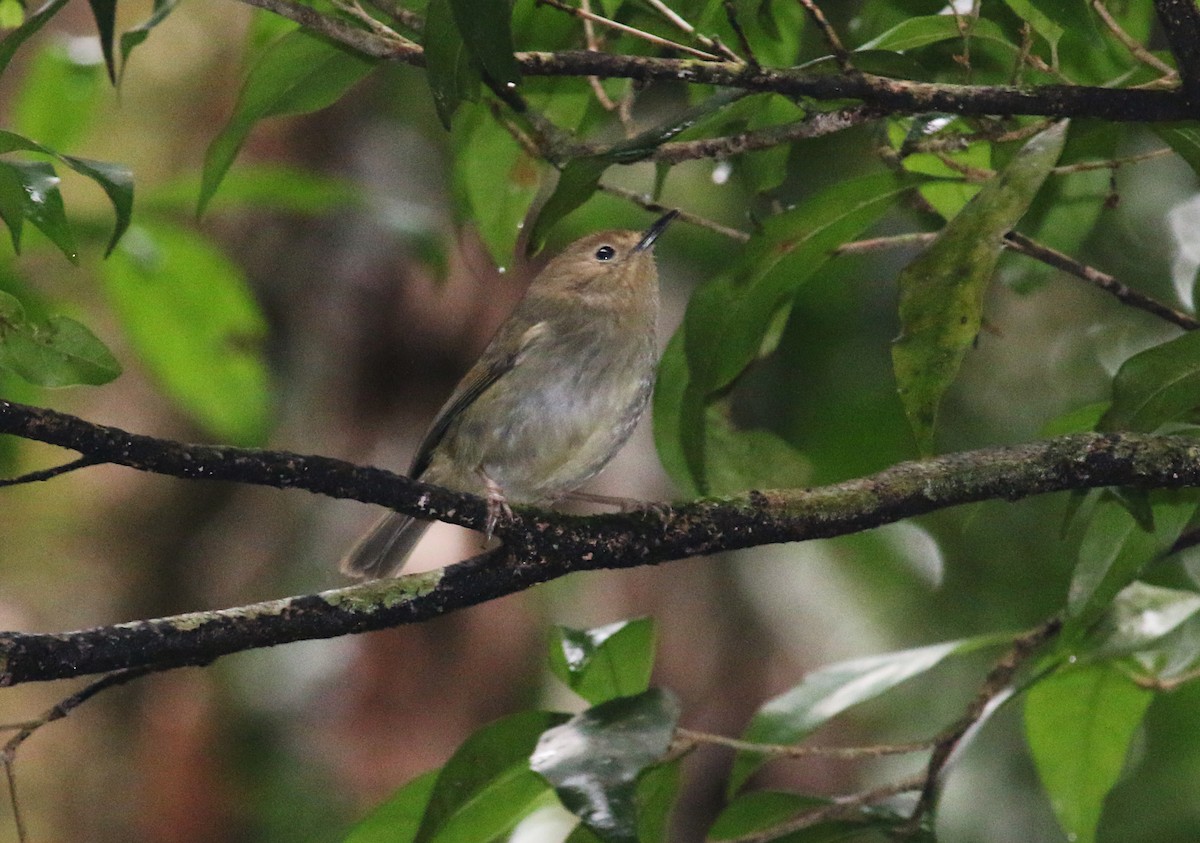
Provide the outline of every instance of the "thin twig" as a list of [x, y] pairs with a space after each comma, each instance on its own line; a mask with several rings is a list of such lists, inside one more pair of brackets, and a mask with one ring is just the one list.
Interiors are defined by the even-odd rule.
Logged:
[[[611, 112], [617, 107], [604, 89], [599, 77], [593, 75], [587, 77], [588, 82], [602, 108]], [[583, 18], [583, 27], [585, 38], [586, 49], [593, 52], [599, 52], [599, 44], [595, 31], [595, 24], [590, 18]], [[580, 0], [582, 10], [591, 13], [590, 0]]]
[[[746, 242], [751, 236], [747, 233], [715, 222], [686, 211], [679, 210], [677, 220], [706, 229], [739, 242]], [[653, 213], [664, 213], [673, 208], [654, 201], [646, 195], [624, 188], [609, 184], [601, 183], [598, 188], [604, 192], [631, 202]]]
[[923, 777], [915, 776], [885, 786], [860, 793], [839, 797], [826, 804], [804, 812], [786, 821], [750, 834], [731, 839], [726, 843], [765, 843], [830, 820], [864, 821], [862, 813], [863, 808], [900, 794], [919, 790], [923, 783]]
[[1143, 153], [1120, 158], [1098, 161], [1081, 162], [1074, 164], [1055, 167], [1050, 171], [1052, 175], [1061, 175], [1103, 169], [1116, 169], [1125, 165], [1167, 156], [1174, 154], [1174, 150], [1165, 147]]
[[842, 43], [840, 39], [820, 8], [816, 5], [815, 0], [799, 0], [822, 33], [840, 69], [844, 72], [848, 72], [853, 69], [850, 60], [850, 55]]
[[1006, 234], [1006, 246], [1091, 283], [1100, 289], [1111, 294], [1124, 304], [1143, 310], [1189, 331], [1200, 328], [1200, 322], [1195, 317], [1172, 308], [1145, 294], [1130, 288], [1110, 275], [1078, 261], [1063, 253], [1044, 245], [1016, 231]]
[[0, 488], [13, 486], [48, 480], [79, 469], [97, 464], [94, 460], [85, 456], [56, 467], [30, 472], [14, 478], [0, 479]]
[[914, 232], [905, 234], [887, 236], [847, 242], [840, 245], [833, 250], [833, 255], [858, 254], [901, 248], [926, 245], [934, 240], [937, 236], [937, 232]]
[[366, 0], [370, 5], [382, 13], [393, 19], [398, 24], [417, 34], [424, 33], [425, 21], [421, 15], [405, 7], [397, 0]]
[[1173, 676], [1164, 678], [1155, 676], [1148, 676], [1129, 669], [1123, 669], [1129, 679], [1141, 688], [1158, 692], [1170, 693], [1185, 685], [1200, 679], [1200, 669], [1195, 669]]
[[370, 31], [384, 39], [397, 42], [403, 42], [409, 40], [395, 31], [379, 20], [374, 17], [364, 10], [357, 0], [331, 0], [333, 6], [347, 15], [361, 23]]
[[1158, 71], [1165, 76], [1177, 81], [1179, 77], [1177, 70], [1155, 56], [1124, 31], [1117, 20], [1110, 14], [1102, 0], [1093, 0], [1092, 5], [1097, 14], [1112, 33], [1137, 60]]
[[976, 695], [961, 718], [941, 733], [936, 740], [932, 755], [928, 763], [919, 799], [910, 819], [911, 824], [916, 825], [932, 806], [939, 777], [945, 765], [964, 736], [989, 710], [993, 702], [1008, 689], [1020, 668], [1047, 642], [1058, 634], [1062, 626], [1061, 619], [1054, 617], [1015, 639], [1009, 651], [992, 667]]
[[751, 68], [759, 68], [760, 64], [745, 32], [738, 18], [737, 9], [734, 0], [724, 0], [724, 7], [727, 20], [737, 39], [740, 47], [746, 58], [746, 61]]
[[28, 840], [27, 831], [17, 793], [15, 769], [16, 753], [24, 742], [43, 726], [67, 716], [73, 710], [102, 691], [125, 684], [152, 672], [153, 668], [143, 666], [114, 671], [55, 704], [38, 718], [21, 725], [20, 730], [6, 742], [0, 753], [0, 762], [4, 767], [11, 806], [18, 839], [22, 843]]
[[394, 41], [375, 32], [355, 27], [343, 21], [324, 15], [312, 8], [290, 0], [240, 0], [245, 3], [271, 12], [298, 23], [306, 28], [327, 36], [365, 55], [378, 58], [397, 59], [423, 62], [423, 49], [413, 41], [398, 35]]
[[538, 0], [538, 2], [575, 16], [583, 20], [591, 20], [600, 25], [629, 35], [655, 45], [682, 52], [709, 61], [721, 61], [719, 56], [678, 43], [593, 13], [557, 0]]
[[673, 25], [696, 40], [700, 44], [709, 50], [720, 54], [733, 61], [745, 64], [746, 62], [718, 39], [711, 38], [698, 32], [694, 26], [660, 0], [644, 0], [647, 4]]
[[920, 752], [932, 749], [934, 745], [933, 741], [854, 747], [831, 747], [764, 744], [730, 738], [725, 736], [678, 727], [675, 732], [682, 739], [696, 743], [712, 744], [747, 752], [752, 752], [780, 757], [801, 758], [814, 756], [841, 759], [872, 758]]

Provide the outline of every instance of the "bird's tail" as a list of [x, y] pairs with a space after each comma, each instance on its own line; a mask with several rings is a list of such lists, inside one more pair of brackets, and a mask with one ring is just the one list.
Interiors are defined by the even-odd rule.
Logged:
[[431, 523], [399, 513], [392, 512], [384, 515], [351, 549], [341, 561], [340, 568], [347, 575], [362, 579], [375, 579], [397, 574], [403, 567], [413, 549]]

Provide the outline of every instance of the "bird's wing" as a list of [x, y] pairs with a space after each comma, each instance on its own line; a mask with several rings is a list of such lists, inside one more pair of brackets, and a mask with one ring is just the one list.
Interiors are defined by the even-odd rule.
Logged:
[[498, 336], [463, 378], [434, 420], [416, 452], [409, 474], [412, 479], [419, 479], [431, 462], [433, 452], [441, 441], [450, 426], [468, 407], [505, 374], [513, 369], [532, 346], [549, 331], [548, 323], [539, 321], [525, 329], [512, 351], [503, 355], [489, 354], [493, 346], [502, 346], [502, 337]]

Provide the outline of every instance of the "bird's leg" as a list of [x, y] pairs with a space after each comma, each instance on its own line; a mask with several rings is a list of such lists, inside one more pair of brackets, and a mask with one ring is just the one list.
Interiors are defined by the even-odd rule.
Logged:
[[507, 520], [513, 519], [513, 512], [508, 503], [502, 487], [497, 483], [481, 467], [476, 470], [485, 485], [488, 510], [488, 516], [485, 529], [485, 537], [489, 542], [492, 537], [495, 527], [502, 516]]

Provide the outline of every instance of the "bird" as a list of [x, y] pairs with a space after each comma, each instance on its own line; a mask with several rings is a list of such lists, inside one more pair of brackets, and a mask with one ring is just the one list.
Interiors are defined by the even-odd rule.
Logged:
[[[679, 212], [670, 210], [644, 231], [614, 230], [590, 234], [574, 241], [548, 262], [439, 411], [415, 453], [408, 477], [456, 491], [484, 496], [488, 502], [487, 538], [503, 515], [511, 517], [510, 504], [535, 504], [560, 500], [598, 473], [630, 437], [651, 396], [657, 364], [658, 277], [652, 246]], [[357, 579], [373, 579], [396, 575], [431, 522], [390, 511], [356, 543], [341, 561], [342, 572]]]

